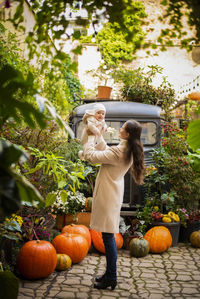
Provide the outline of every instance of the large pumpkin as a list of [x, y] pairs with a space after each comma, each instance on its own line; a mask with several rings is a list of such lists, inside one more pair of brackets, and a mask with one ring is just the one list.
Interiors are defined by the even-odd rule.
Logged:
[[88, 243], [86, 239], [81, 235], [79, 234], [74, 234], [62, 233], [58, 235], [52, 240], [52, 243], [58, 253], [65, 254], [69, 255], [73, 263], [78, 263], [84, 259], [88, 252]]
[[129, 246], [131, 256], [138, 257], [142, 257], [146, 256], [149, 252], [150, 248], [148, 241], [143, 238], [134, 238], [130, 241]]
[[[92, 242], [95, 248], [102, 253], [105, 253], [105, 247], [103, 242], [102, 233], [97, 231], [93, 229], [90, 229], [91, 236], [92, 240]], [[121, 234], [122, 233], [115, 233], [115, 238], [117, 249], [120, 249], [123, 245], [123, 238]]]
[[196, 231], [195, 231], [191, 233], [190, 237], [190, 241], [192, 245], [192, 246], [200, 248], [200, 230]]
[[90, 248], [91, 244], [91, 235], [89, 230], [85, 225], [71, 224], [69, 225], [67, 225], [63, 227], [61, 232], [63, 233], [67, 232], [65, 233], [74, 234], [80, 234], [85, 237], [88, 242], [88, 248]]
[[155, 253], [161, 253], [165, 251], [171, 246], [172, 242], [172, 237], [170, 232], [167, 227], [161, 226], [156, 226], [154, 227], [153, 227], [145, 234], [144, 239], [145, 239], [149, 242], [150, 248], [150, 252]]
[[21, 275], [28, 279], [38, 279], [48, 277], [55, 270], [57, 262], [57, 256], [56, 251], [52, 244], [50, 242], [42, 240], [31, 240], [33, 241], [29, 241], [23, 245], [18, 254], [17, 259], [17, 268]]
[[87, 212], [91, 212], [92, 206], [92, 202], [93, 198], [92, 197], [88, 197], [87, 199], [86, 197], [85, 205], [85, 209]]
[[70, 257], [68, 255], [64, 254], [57, 254], [57, 261], [56, 270], [65, 270], [71, 267], [72, 263], [72, 261]]

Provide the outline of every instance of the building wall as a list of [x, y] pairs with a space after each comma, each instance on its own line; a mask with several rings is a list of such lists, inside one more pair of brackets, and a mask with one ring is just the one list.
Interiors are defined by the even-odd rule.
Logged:
[[[19, 25], [24, 27], [25, 28], [25, 32], [24, 32], [20, 30], [16, 30], [10, 21], [7, 21], [8, 18], [12, 18], [13, 17], [16, 10], [18, 3], [13, 1], [11, 3], [11, 7], [6, 9], [3, 5], [0, 9], [0, 21], [2, 21], [7, 29], [11, 32], [16, 34], [16, 39], [18, 40], [19, 46], [22, 50], [22, 52], [25, 58], [28, 59], [28, 50], [26, 42], [25, 44], [25, 39], [29, 32], [32, 31], [35, 24], [35, 18], [34, 14], [30, 9], [29, 5], [25, 0], [24, 3], [24, 11], [23, 13], [24, 21]], [[30, 61], [33, 65], [37, 64], [37, 58], [36, 56]], [[55, 53], [55, 47], [52, 42], [52, 52]], [[38, 45], [38, 52], [40, 52], [39, 47]]]
[[[145, 50], [140, 50], [136, 53], [137, 59], [132, 61], [131, 63], [126, 63], [125, 68], [135, 69], [141, 67], [147, 68], [148, 65], [157, 65], [163, 68], [163, 75], [158, 75], [153, 84], [156, 86], [160, 85], [163, 76], [167, 77], [167, 80], [175, 90], [177, 95], [177, 99], [178, 99], [188, 94], [187, 86], [191, 81], [190, 88], [191, 90], [195, 90], [199, 88], [197, 83], [200, 79], [200, 47], [194, 47], [192, 52], [188, 52], [184, 49], [180, 49], [180, 43], [178, 40], [173, 42], [176, 44], [172, 47], [167, 47], [166, 51], [162, 52], [159, 43], [157, 49], [153, 49], [149, 48], [151, 55], [147, 55]], [[82, 56], [78, 57], [78, 75], [81, 82], [86, 89], [95, 89], [94, 95], [98, 92], [96, 91], [98, 83], [88, 72], [88, 70], [97, 69], [99, 65], [101, 57], [97, 45], [89, 45], [84, 45]], [[159, 0], [151, 1], [152, 0], [144, 1], [145, 9], [148, 15], [148, 23], [144, 29], [147, 35], [147, 39], [149, 43], [154, 43], [159, 35], [162, 28], [165, 28], [166, 24], [158, 22], [158, 17], [162, 15], [162, 8]], [[113, 88], [112, 97], [118, 99], [119, 95], [118, 87], [111, 81], [110, 83]], [[184, 24], [184, 29], [188, 30], [188, 35], [193, 34], [187, 27], [186, 21]], [[194, 58], [194, 53], [195, 51], [199, 53], [199, 60]], [[86, 96], [91, 94], [86, 91]], [[180, 96], [180, 89], [183, 92]]]
[[20, 48], [23, 50], [23, 53], [26, 58], [28, 58], [28, 54], [27, 47], [25, 43], [25, 36], [26, 38], [28, 32], [32, 30], [34, 25], [35, 25], [35, 20], [33, 12], [30, 10], [29, 6], [25, 0], [24, 5], [24, 11], [23, 15], [24, 17], [24, 21], [20, 25], [24, 27], [25, 29], [25, 33], [21, 31], [16, 30], [10, 21], [7, 21], [8, 18], [12, 18], [13, 17], [16, 10], [16, 8], [18, 4], [17, 2], [11, 2], [11, 7], [9, 8], [1, 7], [0, 10], [0, 20], [3, 21], [6, 28], [7, 29], [12, 32], [16, 34], [17, 39], [19, 43]]

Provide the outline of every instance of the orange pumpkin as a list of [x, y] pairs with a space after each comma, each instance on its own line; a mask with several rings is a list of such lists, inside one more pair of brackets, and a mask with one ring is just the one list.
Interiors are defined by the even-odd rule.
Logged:
[[71, 234], [80, 234], [85, 237], [88, 242], [88, 248], [90, 248], [91, 244], [91, 235], [89, 230], [85, 225], [71, 224], [69, 225], [67, 225], [63, 227], [61, 233], [66, 233], [64, 232]]
[[195, 100], [200, 101], [200, 92], [198, 91], [194, 91], [196, 92], [193, 92], [189, 94], [188, 93], [188, 98], [191, 100]]
[[[105, 247], [103, 242], [102, 233], [97, 231], [93, 229], [90, 229], [91, 236], [93, 244], [96, 249], [102, 253], [105, 253]], [[120, 249], [123, 245], [123, 238], [121, 234], [122, 233], [115, 233], [115, 238], [117, 249]]]
[[83, 236], [79, 234], [74, 234], [62, 233], [58, 235], [52, 240], [52, 243], [55, 248], [57, 252], [57, 253], [66, 254], [71, 258], [73, 264], [74, 263], [78, 263], [84, 259], [88, 252], [88, 244], [87, 240]]
[[57, 263], [57, 256], [56, 251], [52, 244], [50, 242], [42, 240], [31, 240], [33, 241], [29, 241], [23, 245], [18, 254], [17, 259], [17, 268], [21, 275], [28, 279], [36, 279], [45, 278], [49, 276], [55, 270]]
[[154, 227], [153, 227], [149, 230], [147, 232], [144, 237], [149, 243], [150, 248], [150, 252], [155, 253], [161, 253], [165, 251], [171, 246], [172, 242], [172, 237], [170, 232], [167, 227], [161, 226], [156, 226]]

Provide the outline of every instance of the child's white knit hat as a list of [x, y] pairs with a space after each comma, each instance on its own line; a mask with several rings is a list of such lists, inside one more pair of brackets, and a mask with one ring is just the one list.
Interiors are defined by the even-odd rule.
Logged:
[[98, 111], [102, 110], [106, 112], [105, 106], [104, 105], [100, 103], [96, 103], [93, 108], [94, 112], [96, 113]]
[[90, 116], [94, 116], [96, 112], [102, 110], [106, 112], [105, 106], [103, 104], [97, 103], [92, 107], [94, 108], [90, 110], [86, 110], [84, 115], [83, 118], [83, 122], [86, 123], [87, 117]]

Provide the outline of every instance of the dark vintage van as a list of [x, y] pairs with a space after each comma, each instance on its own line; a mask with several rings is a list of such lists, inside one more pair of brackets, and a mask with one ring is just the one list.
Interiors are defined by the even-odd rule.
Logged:
[[[115, 145], [119, 143], [119, 132], [120, 128], [126, 120], [132, 119], [136, 120], [141, 123], [143, 129], [141, 138], [144, 146], [145, 162], [146, 166], [152, 164], [152, 150], [160, 146], [161, 128], [161, 123], [162, 119], [161, 114], [161, 107], [156, 106], [133, 102], [115, 101], [107, 101], [109, 100], [101, 101], [98, 100], [98, 103], [102, 103], [106, 109], [106, 122], [108, 126], [116, 129], [114, 133], [105, 132], [104, 137], [108, 145]], [[125, 176], [125, 186], [123, 203], [122, 208], [121, 215], [133, 215], [136, 209], [136, 205], [144, 206], [144, 195], [145, 191], [143, 186], [139, 186], [135, 184], [134, 180], [130, 177], [129, 171]], [[95, 104], [95, 100], [91, 101], [87, 100], [85, 104], [80, 105], [73, 110], [71, 121], [72, 128], [75, 134], [76, 138], [80, 139], [83, 128], [82, 118], [86, 110], [92, 109], [94, 104]]]

